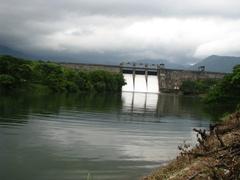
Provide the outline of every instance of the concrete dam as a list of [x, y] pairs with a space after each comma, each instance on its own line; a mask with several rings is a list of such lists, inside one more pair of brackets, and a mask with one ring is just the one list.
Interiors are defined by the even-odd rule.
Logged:
[[161, 92], [178, 92], [183, 81], [189, 80], [196, 81], [194, 80], [217, 79], [222, 79], [226, 75], [225, 73], [209, 72], [205, 71], [205, 67], [199, 67], [199, 70], [197, 71], [186, 70], [170, 69], [164, 67], [164, 64], [146, 64], [138, 63], [140, 64], [134, 63], [122, 63], [119, 65], [112, 65], [90, 64], [66, 63], [61, 63], [63, 66], [75, 69], [91, 71], [92, 70], [103, 70], [113, 72], [120, 72], [123, 74], [126, 84], [122, 89], [123, 91], [138, 92], [158, 93]]

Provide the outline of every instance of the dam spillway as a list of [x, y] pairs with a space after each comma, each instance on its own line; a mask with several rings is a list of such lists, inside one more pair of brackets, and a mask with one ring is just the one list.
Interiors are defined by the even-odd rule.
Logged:
[[135, 75], [135, 81], [134, 79], [134, 75], [130, 74], [123, 74], [126, 83], [127, 84], [122, 87], [122, 91], [131, 92], [135, 92], [152, 93], [159, 93], [158, 77], [153, 75], [147, 75], [149, 76], [141, 75]]
[[123, 66], [122, 64], [122, 70], [123, 76], [125, 80], [126, 83], [127, 84], [122, 87], [122, 91], [131, 92], [151, 93], [159, 93], [159, 83], [158, 72], [159, 66], [155, 65], [152, 65], [150, 68], [149, 65], [143, 65], [141, 64], [137, 66], [138, 65], [134, 64], [131, 66], [130, 67], [128, 63], [127, 66]]

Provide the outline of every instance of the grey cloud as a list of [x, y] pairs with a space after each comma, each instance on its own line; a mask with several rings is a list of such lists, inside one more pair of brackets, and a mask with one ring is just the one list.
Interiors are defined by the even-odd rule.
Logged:
[[[226, 54], [231, 53], [235, 55], [240, 55], [239, 45], [235, 42], [240, 40], [240, 10], [240, 2], [237, 0], [204, 0], [200, 1], [188, 0], [147, 0], [50, 0], [0, 0], [0, 45], [4, 45], [14, 49], [34, 55], [39, 58], [50, 59], [68, 59], [73, 61], [106, 62], [116, 63], [126, 59], [141, 59], [145, 58], [160, 59], [170, 59], [171, 61], [188, 63], [194, 61], [200, 57], [209, 55], [214, 52]], [[228, 40], [223, 39], [227, 33]]]
[[131, 0], [133, 1], [125, 0], [58, 0], [50, 0], [52, 1], [44, 0], [9, 0], [7, 1], [1, 0], [1, 7], [2, 13], [7, 12], [13, 15], [16, 14], [21, 13], [20, 16], [24, 16], [32, 18], [33, 16], [39, 20], [43, 19], [60, 18], [65, 15], [70, 13], [72, 14], [85, 15], [91, 15], [95, 14], [102, 15], [108, 15], [127, 16], [131, 15], [136, 16], [182, 16], [198, 15], [203, 16], [207, 15], [220, 16], [228, 16], [232, 17], [240, 15], [239, 9], [240, 3], [238, 0], [210, 0], [212, 1], [206, 0], [199, 1], [189, 0], [183, 0], [179, 1], [175, 0], [161, 0], [163, 1], [155, 0]]

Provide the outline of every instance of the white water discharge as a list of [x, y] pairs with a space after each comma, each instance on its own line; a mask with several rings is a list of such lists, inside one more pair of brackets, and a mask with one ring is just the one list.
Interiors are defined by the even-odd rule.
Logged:
[[122, 91], [131, 92], [135, 92], [152, 93], [159, 93], [159, 88], [158, 77], [153, 75], [149, 75], [147, 76], [148, 78], [146, 83], [146, 80], [145, 75], [135, 75], [135, 85], [134, 87], [133, 79], [133, 75], [131, 74], [123, 74], [126, 83], [127, 84], [123, 86]]
[[123, 74], [126, 84], [122, 87], [122, 91], [124, 91], [129, 92], [127, 91], [132, 92], [134, 91], [133, 82], [133, 75], [131, 74]]
[[133, 91], [136, 92], [148, 92], [147, 87], [145, 75], [135, 75], [135, 87]]
[[159, 88], [158, 77], [153, 75], [148, 75], [148, 81], [147, 92], [152, 93], [158, 93], [159, 92]]

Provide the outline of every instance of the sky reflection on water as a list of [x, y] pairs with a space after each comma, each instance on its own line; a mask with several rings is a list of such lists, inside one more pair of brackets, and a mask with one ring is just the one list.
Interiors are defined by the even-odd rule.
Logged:
[[39, 179], [43, 180], [48, 179], [86, 179], [87, 172], [91, 172], [95, 179], [136, 179], [150, 172], [152, 168], [161, 165], [163, 162], [174, 158], [177, 153], [177, 146], [185, 140], [188, 142], [194, 142], [195, 138], [192, 128], [207, 128], [209, 123], [209, 118], [203, 111], [201, 104], [197, 98], [172, 95], [156, 94], [132, 93], [123, 92], [122, 94], [82, 95], [55, 95], [38, 97], [30, 95], [12, 97], [0, 97], [0, 142], [2, 145], [0, 148], [0, 179]]

